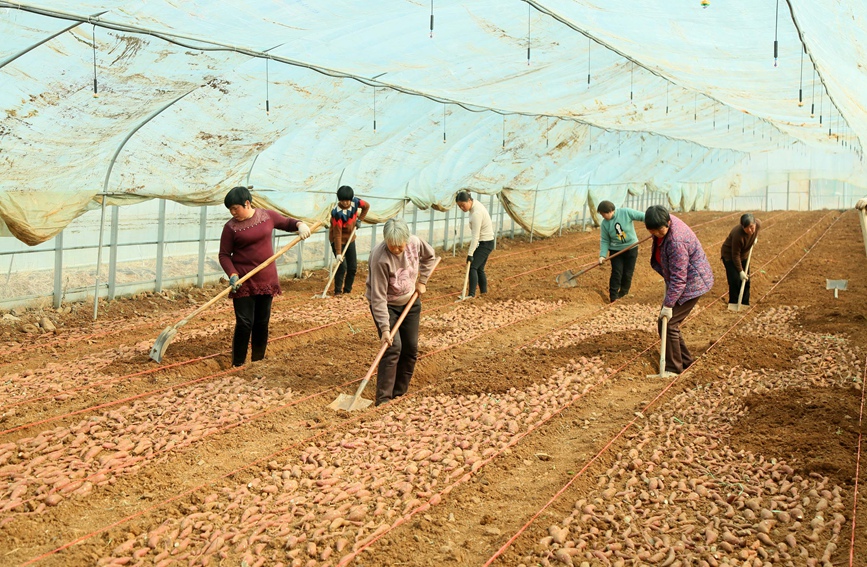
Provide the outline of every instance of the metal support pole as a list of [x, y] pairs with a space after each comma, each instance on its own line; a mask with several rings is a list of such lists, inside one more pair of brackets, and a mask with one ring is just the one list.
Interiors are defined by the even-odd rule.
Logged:
[[61, 308], [63, 295], [62, 282], [63, 284], [63, 231], [60, 231], [55, 238], [54, 277], [54, 289], [53, 304], [55, 309]]
[[[496, 195], [491, 194], [490, 198], [489, 209], [489, 217], [490, 215], [490, 211], [494, 211], [496, 207]], [[494, 243], [493, 250], [496, 250], [498, 235], [496, 231], [494, 231]], [[493, 219], [496, 218], [495, 213], [492, 217], [492, 226], [493, 224]]]
[[108, 193], [108, 185], [113, 168], [119, 154], [125, 145], [129, 140], [137, 131], [154, 118], [189, 94], [199, 89], [198, 84], [191, 89], [165, 104], [153, 112], [128, 132], [116, 149], [108, 165], [104, 179], [102, 194], [102, 207], [100, 223], [99, 247], [98, 251], [94, 299], [93, 320], [97, 318], [99, 290], [99, 280], [101, 265], [101, 258], [103, 239], [103, 231], [105, 212], [105, 199]]
[[296, 278], [303, 278], [303, 259], [304, 247], [305, 241], [302, 240], [296, 247], [297, 252], [296, 273]]
[[116, 290], [117, 268], [118, 244], [119, 207], [118, 205], [113, 205], [111, 213], [110, 246], [109, 268], [108, 281], [108, 300], [115, 300]]
[[786, 200], [786, 211], [790, 210], [790, 175], [787, 175], [787, 179]]
[[434, 247], [434, 233], [435, 211], [431, 206], [429, 217], [429, 227], [428, 242]]
[[563, 187], [563, 196], [561, 202], [559, 226], [558, 236], [562, 236], [563, 222], [563, 215], [565, 207], [566, 191], [567, 187], [565, 184]]
[[97, 320], [98, 310], [99, 288], [100, 287], [99, 283], [101, 271], [102, 250], [104, 237], [104, 227], [106, 194], [104, 189], [102, 196], [101, 203], [100, 228], [99, 232], [98, 249], [94, 293], [93, 320]]
[[505, 213], [505, 209], [501, 200], [498, 195], [498, 203], [497, 201], [499, 218], [498, 236], [502, 237], [502, 234], [504, 230]]
[[537, 199], [538, 195], [538, 184], [534, 193], [534, 197], [532, 213], [529, 242], [532, 243], [533, 239], [534, 231], [535, 216]]
[[811, 193], [811, 189], [812, 181], [810, 178], [808, 181], [808, 211], [812, 211]]
[[203, 288], [205, 276], [205, 261], [206, 247], [207, 225], [207, 206], [201, 206], [200, 211], [199, 244], [198, 256], [197, 287]]
[[371, 228], [371, 239], [370, 252], [371, 254], [376, 244], [376, 225], [372, 225]]
[[417, 234], [418, 208], [415, 204], [413, 207], [412, 224], [412, 234], [418, 235]]
[[448, 249], [448, 236], [450, 209], [447, 209], [445, 213], [444, 237], [443, 244], [443, 249], [444, 251]]
[[157, 241], [156, 265], [155, 286], [155, 292], [162, 292], [162, 285], [164, 261], [165, 239], [165, 215], [166, 203], [165, 199], [160, 199], [159, 204], [158, 234]]
[[510, 217], [511, 219], [511, 238], [513, 239], [515, 238], [516, 230], [516, 223], [514, 218]]
[[460, 228], [460, 237], [459, 235], [461, 245], [463, 248], [464, 242], [464, 230], [466, 222], [466, 213], [462, 211], [461, 213]]
[[456, 204], [455, 209], [455, 216], [453, 225], [452, 252], [453, 257], [457, 256], [456, 255], [456, 250], [458, 239], [458, 225], [461, 224], [461, 216], [460, 209]]

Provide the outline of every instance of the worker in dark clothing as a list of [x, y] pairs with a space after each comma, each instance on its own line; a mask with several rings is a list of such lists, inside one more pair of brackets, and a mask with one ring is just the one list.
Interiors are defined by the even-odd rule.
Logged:
[[721, 258], [725, 268], [729, 291], [729, 307], [737, 305], [742, 282], [745, 282], [741, 305], [749, 305], [750, 291], [749, 274], [746, 270], [745, 264], [762, 224], [750, 213], [746, 213], [741, 216], [739, 225], [734, 227], [724, 242], [721, 249]]

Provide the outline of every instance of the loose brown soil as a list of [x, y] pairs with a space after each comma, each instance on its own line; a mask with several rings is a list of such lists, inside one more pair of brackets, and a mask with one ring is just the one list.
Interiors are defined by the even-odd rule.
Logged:
[[739, 436], [734, 446], [762, 454], [774, 454], [786, 459], [802, 476], [808, 476], [812, 473], [830, 477], [838, 484], [849, 487], [854, 486], [854, 479], [858, 441], [861, 394], [857, 388], [830, 388], [825, 390], [819, 389], [794, 389], [778, 392], [749, 396], [744, 401], [750, 411], [740, 424]]

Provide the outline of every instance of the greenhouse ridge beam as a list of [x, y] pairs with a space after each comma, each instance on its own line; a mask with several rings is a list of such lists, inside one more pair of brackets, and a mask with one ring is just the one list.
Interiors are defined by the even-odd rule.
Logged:
[[[42, 16], [65, 20], [71, 20], [121, 32], [151, 36], [190, 49], [205, 51], [225, 51], [260, 59], [265, 59], [313, 71], [330, 77], [353, 80], [370, 87], [390, 89], [403, 94], [422, 97], [437, 103], [457, 106], [469, 112], [479, 113], [490, 112], [504, 116], [521, 116], [533, 118], [545, 117], [572, 122], [607, 131], [621, 131], [660, 137], [674, 142], [692, 144], [705, 149], [727, 150], [744, 154], [748, 152], [730, 147], [711, 147], [689, 138], [679, 138], [648, 130], [639, 129], [619, 130], [615, 128], [599, 126], [589, 121], [572, 116], [553, 114], [524, 112], [476, 104], [448, 97], [439, 96], [415, 89], [339, 70], [267, 53], [273, 47], [263, 51], [184, 34], [164, 32], [145, 27], [117, 23], [98, 17], [81, 15], [4, 0], [0, 0], [0, 7], [19, 9]], [[578, 31], [585, 33], [559, 18], [558, 20]], [[545, 9], [534, 3], [540, 12]], [[611, 48], [603, 43], [597, 42], [607, 49]], [[709, 97], [708, 98], [720, 104], [725, 104]], [[624, 57], [620, 52], [612, 49], [615, 53]], [[749, 114], [758, 120], [767, 121]], [[786, 133], [784, 137], [794, 138]], [[196, 45], [184, 42], [196, 42]], [[644, 68], [640, 62], [635, 63]]]

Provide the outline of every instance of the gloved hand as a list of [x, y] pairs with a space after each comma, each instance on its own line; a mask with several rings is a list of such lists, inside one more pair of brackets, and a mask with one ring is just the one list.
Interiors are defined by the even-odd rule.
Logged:
[[662, 318], [668, 319], [670, 320], [673, 314], [672, 312], [672, 308], [663, 306], [660, 311], [658, 319], [664, 319]]
[[232, 292], [236, 292], [240, 289], [241, 285], [238, 282], [240, 278], [237, 274], [232, 274], [229, 279], [229, 283], [232, 288]]
[[472, 263], [473, 259], [473, 256], [468, 255], [466, 261], [468, 263]]
[[605, 262], [604, 261], [606, 260], [606, 257], [604, 257], [600, 256], [598, 261], [600, 265], [601, 264]]
[[297, 225], [297, 229], [298, 235], [302, 240], [306, 239], [312, 234], [309, 228], [304, 222], [299, 222]]
[[749, 277], [745, 271], [742, 271], [739, 273], [740, 279], [742, 282], [748, 280], [749, 278]]
[[336, 257], [336, 261], [339, 263], [343, 261], [344, 257], [342, 254], [338, 254]]

